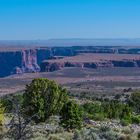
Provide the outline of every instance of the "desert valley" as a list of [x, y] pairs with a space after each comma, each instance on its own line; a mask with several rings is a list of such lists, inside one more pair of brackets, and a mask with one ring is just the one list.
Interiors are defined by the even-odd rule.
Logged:
[[97, 92], [102, 92], [102, 90], [106, 90], [106, 92], [112, 92], [116, 91], [122, 92], [128, 89], [135, 90], [139, 89], [140, 77], [140, 49], [132, 47], [125, 47], [119, 46], [121, 47], [107, 46], [75, 46], [71, 47], [29, 47], [28, 49], [19, 47], [12, 48], [11, 50], [8, 48], [1, 48], [0, 53], [0, 63], [2, 64], [0, 67], [0, 77], [1, 75], [0, 82], [1, 83], [0, 92], [2, 94], [13, 93], [24, 89], [24, 86], [30, 82], [34, 78], [41, 77], [45, 77], [54, 80], [72, 90], [85, 90], [92, 91], [93, 89], [99, 91]]

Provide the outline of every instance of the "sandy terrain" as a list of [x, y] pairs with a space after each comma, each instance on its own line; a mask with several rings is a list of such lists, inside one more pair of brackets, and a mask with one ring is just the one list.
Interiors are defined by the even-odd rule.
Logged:
[[[70, 68], [66, 68], [59, 71], [56, 71], [52, 73], [33, 73], [18, 75], [13, 75], [5, 78], [1, 78], [0, 81], [0, 95], [4, 94], [17, 92], [23, 90], [24, 90], [26, 84], [30, 83], [32, 79], [40, 77], [45, 77], [51, 80], [54, 80], [60, 84], [64, 85], [70, 89], [85, 89], [83, 90], [89, 89], [94, 91], [103, 90], [109, 91], [110, 90], [112, 91], [116, 89], [121, 89], [132, 87], [130, 88], [139, 89], [140, 87], [140, 68], [117, 68], [91, 69], [90, 69]], [[77, 86], [79, 84], [82, 86]]]

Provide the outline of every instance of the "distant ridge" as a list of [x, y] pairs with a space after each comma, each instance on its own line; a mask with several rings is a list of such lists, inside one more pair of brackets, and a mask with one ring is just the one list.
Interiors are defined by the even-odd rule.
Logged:
[[25, 46], [23, 47], [28, 46], [46, 46], [50, 47], [54, 46], [57, 47], [64, 46], [62, 47], [67, 46], [121, 46], [136, 47], [140, 47], [140, 38], [129, 39], [125, 38], [127, 39], [88, 39], [74, 38], [70, 38], [68, 39], [56, 39], [40, 40], [1, 40], [0, 43], [1, 48], [3, 46], [18, 46], [20, 47]]

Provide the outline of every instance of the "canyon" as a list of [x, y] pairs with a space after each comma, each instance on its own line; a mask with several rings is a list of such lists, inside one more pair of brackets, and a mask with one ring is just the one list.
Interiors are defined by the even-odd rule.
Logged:
[[134, 49], [128, 48], [130, 49], [125, 49], [122, 47], [100, 46], [74, 46], [70, 47], [40, 47], [34, 48], [36, 47], [28, 48], [16, 48], [12, 49], [8, 48], [0, 48], [0, 77], [5, 77], [10, 75], [13, 74], [34, 73], [39, 72], [50, 72], [54, 71], [59, 70], [65, 67], [74, 67], [89, 68], [108, 67], [140, 67], [140, 49]]

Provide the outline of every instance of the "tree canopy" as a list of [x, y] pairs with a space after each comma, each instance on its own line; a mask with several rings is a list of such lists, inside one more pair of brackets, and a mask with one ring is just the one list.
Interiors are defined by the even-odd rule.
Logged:
[[34, 120], [38, 121], [45, 121], [49, 116], [54, 115], [59, 113], [63, 106], [66, 101], [67, 103], [68, 98], [66, 90], [53, 81], [51, 81], [46, 78], [36, 78], [38, 79], [34, 79], [28, 86], [27, 84], [25, 92], [23, 95], [23, 103], [24, 113], [29, 116], [31, 116], [37, 114], [38, 116], [39, 117]]
[[77, 128], [79, 129], [81, 128], [83, 119], [82, 120], [83, 116], [83, 115], [81, 107], [74, 101], [70, 101], [66, 103], [63, 107], [61, 111], [61, 115], [62, 117], [61, 122], [64, 127], [68, 129], [73, 129]]

